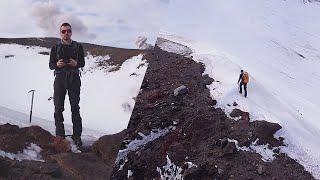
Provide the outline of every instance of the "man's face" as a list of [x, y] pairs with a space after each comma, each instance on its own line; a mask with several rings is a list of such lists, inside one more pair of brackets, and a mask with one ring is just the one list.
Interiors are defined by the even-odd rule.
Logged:
[[67, 41], [71, 39], [72, 33], [71, 27], [69, 26], [61, 26], [60, 29], [60, 33], [61, 37], [63, 40], [67, 40]]

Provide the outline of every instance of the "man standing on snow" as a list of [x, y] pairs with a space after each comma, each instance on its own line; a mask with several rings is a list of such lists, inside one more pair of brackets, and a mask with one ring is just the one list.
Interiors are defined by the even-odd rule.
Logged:
[[247, 84], [249, 80], [249, 78], [248, 73], [243, 71], [242, 69], [241, 72], [239, 76], [238, 83], [238, 85], [240, 81], [239, 89], [240, 87], [239, 93], [243, 94], [242, 93], [242, 86], [244, 86], [245, 95], [243, 96], [247, 97]]
[[83, 46], [79, 43], [71, 39], [72, 33], [71, 25], [68, 23], [63, 23], [60, 27], [60, 31], [61, 39], [56, 45], [52, 47], [50, 54], [49, 68], [54, 71], [55, 76], [54, 87], [54, 105], [55, 107], [54, 114], [56, 130], [56, 136], [55, 143], [60, 142], [65, 138], [64, 119], [63, 114], [64, 108], [64, 104], [66, 93], [68, 92], [69, 99], [71, 107], [73, 128], [73, 133], [72, 138], [75, 143], [78, 147], [82, 146], [81, 134], [82, 132], [82, 119], [79, 112], [80, 90], [81, 82], [80, 77], [80, 73], [79, 68], [84, 67], [85, 63], [84, 56], [84, 51]]

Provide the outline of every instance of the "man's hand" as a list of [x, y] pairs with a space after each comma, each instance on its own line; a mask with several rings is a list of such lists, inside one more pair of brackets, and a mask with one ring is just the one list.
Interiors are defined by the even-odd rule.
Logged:
[[61, 59], [56, 63], [59, 68], [61, 68], [65, 66], [65, 62], [64, 64], [63, 59]]
[[75, 67], [77, 65], [77, 61], [71, 58], [70, 57], [70, 62], [67, 64], [73, 67]]

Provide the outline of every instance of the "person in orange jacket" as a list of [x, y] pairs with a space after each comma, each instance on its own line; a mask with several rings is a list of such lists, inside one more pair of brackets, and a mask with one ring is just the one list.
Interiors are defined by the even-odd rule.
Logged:
[[242, 86], [244, 86], [245, 95], [243, 96], [247, 97], [247, 84], [249, 80], [249, 76], [247, 72], [244, 72], [242, 69], [241, 72], [239, 76], [238, 83], [238, 85], [240, 81], [240, 83], [239, 87], [240, 87], [239, 93], [243, 94], [242, 93]]

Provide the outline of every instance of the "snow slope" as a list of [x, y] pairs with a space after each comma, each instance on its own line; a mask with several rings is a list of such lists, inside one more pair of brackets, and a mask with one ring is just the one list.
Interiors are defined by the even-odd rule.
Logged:
[[[85, 57], [86, 65], [83, 70], [81, 91], [80, 110], [83, 120], [83, 126], [92, 130], [106, 134], [111, 134], [119, 132], [127, 127], [128, 122], [135, 102], [133, 98], [137, 95], [145, 73], [147, 65], [141, 54], [125, 61], [119, 71], [107, 72], [97, 67], [96, 62], [109, 57], [94, 57], [89, 54]], [[48, 64], [49, 60], [49, 56], [39, 54], [40, 51], [49, 52], [49, 49], [38, 47], [28, 47], [20, 45], [10, 44], [0, 44], [0, 81], [1, 85], [0, 102], [0, 106], [6, 108], [25, 114], [29, 114], [31, 102], [31, 93], [28, 94], [28, 90], [35, 89], [33, 116], [42, 119], [49, 120], [50, 126], [54, 127], [53, 110], [54, 112], [53, 100], [48, 100], [53, 94], [53, 86], [54, 76], [53, 71], [49, 70]], [[66, 96], [64, 116], [66, 124], [72, 125], [70, 108], [68, 96]], [[8, 119], [8, 114], [1, 114], [4, 111], [0, 107], [0, 116]], [[6, 58], [7, 55], [13, 55], [15, 56]], [[16, 124], [22, 124], [20, 119]], [[141, 64], [145, 64], [145, 66], [137, 67]], [[138, 75], [130, 75], [135, 72]], [[0, 119], [0, 123], [4, 123]], [[15, 117], [10, 118], [15, 120]]]
[[[176, 26], [168, 24], [159, 36], [190, 47], [194, 51], [192, 55], [194, 60], [205, 63], [207, 74], [221, 82], [214, 82], [209, 87], [212, 97], [218, 100], [217, 106], [223, 108], [228, 114], [233, 110], [227, 105], [237, 101], [241, 110], [250, 112], [251, 120], [265, 120], [278, 123], [284, 128], [277, 132], [277, 137], [282, 136], [286, 138], [287, 147], [281, 149], [295, 159], [313, 174], [315, 178], [320, 179], [320, 123], [319, 119], [320, 93], [320, 24], [318, 20], [320, 13], [320, 3], [304, 3], [300, 1], [278, 1], [274, 0], [260, 1], [252, 1], [248, 4], [246, 0], [232, 1], [199, 1], [198, 3], [206, 6], [200, 14], [205, 14], [211, 22], [205, 22], [201, 19], [196, 18], [199, 14], [188, 20], [188, 14], [193, 9], [185, 4], [193, 4], [187, 1], [184, 5], [178, 0], [171, 2], [169, 9], [173, 9], [180, 2], [182, 10], [175, 16]], [[248, 98], [244, 98], [238, 91], [237, 82], [241, 68], [250, 73], [250, 80], [248, 87]], [[193, 28], [182, 28], [185, 22], [203, 24]], [[178, 53], [181, 48], [164, 46], [159, 46], [164, 49], [176, 48]], [[172, 10], [171, 16], [175, 14]]]

